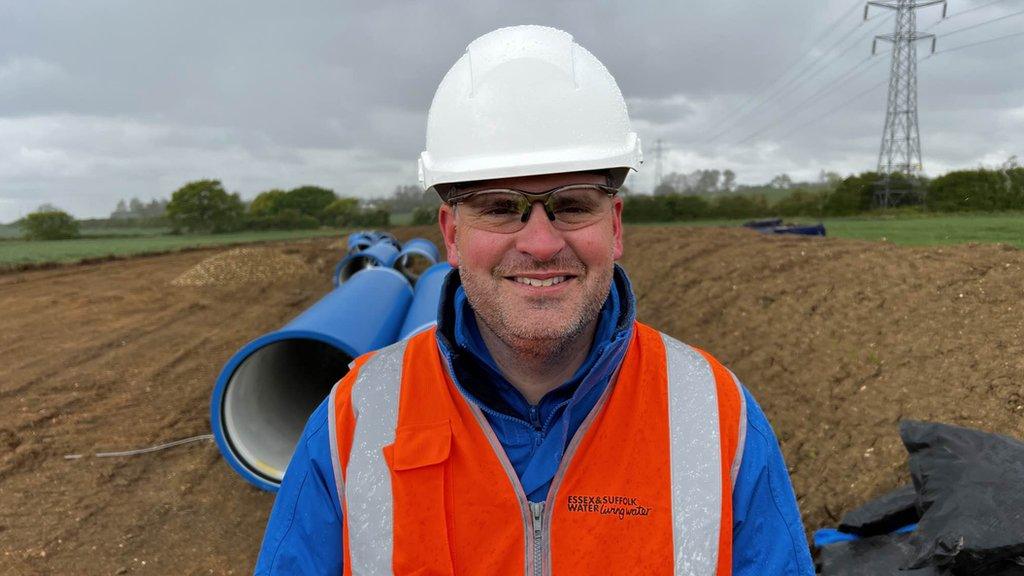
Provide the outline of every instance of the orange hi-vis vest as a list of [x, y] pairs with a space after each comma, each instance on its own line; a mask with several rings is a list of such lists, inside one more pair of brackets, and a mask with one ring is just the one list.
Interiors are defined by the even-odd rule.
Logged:
[[732, 486], [740, 463], [746, 423], [744, 397], [733, 375], [711, 357], [638, 322], [619, 370], [568, 445], [544, 503], [529, 503], [517, 476], [483, 413], [457, 389], [431, 329], [360, 359], [330, 394], [329, 419], [334, 475], [343, 511], [344, 574], [365, 575], [607, 575], [622, 574], [708, 576], [732, 574]]

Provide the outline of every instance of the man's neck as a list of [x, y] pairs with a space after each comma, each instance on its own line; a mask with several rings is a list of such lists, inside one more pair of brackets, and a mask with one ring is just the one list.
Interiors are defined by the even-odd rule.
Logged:
[[597, 326], [596, 318], [576, 336], [567, 340], [521, 341], [507, 343], [492, 332], [483, 322], [479, 323], [480, 334], [491, 355], [507, 380], [522, 394], [529, 404], [536, 405], [549, 392], [567, 381], [576, 372], [586, 359], [594, 338]]

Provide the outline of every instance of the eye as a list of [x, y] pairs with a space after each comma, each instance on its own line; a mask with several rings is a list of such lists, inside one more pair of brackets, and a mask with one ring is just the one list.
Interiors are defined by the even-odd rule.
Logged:
[[593, 214], [597, 209], [597, 202], [588, 197], [582, 197], [571, 196], [562, 198], [556, 197], [552, 203], [552, 211], [557, 214], [574, 215], [582, 215]]
[[518, 207], [515, 202], [507, 201], [502, 201], [498, 202], [491, 202], [484, 205], [479, 208], [480, 215], [492, 215], [496, 216], [507, 215], [515, 215], [519, 213]]

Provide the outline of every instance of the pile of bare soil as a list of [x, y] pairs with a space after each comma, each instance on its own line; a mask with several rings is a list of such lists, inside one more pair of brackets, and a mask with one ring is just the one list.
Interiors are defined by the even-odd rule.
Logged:
[[239, 247], [208, 257], [171, 281], [171, 285], [181, 287], [185, 286], [196, 287], [216, 286], [235, 287], [249, 283], [257, 283], [264, 284], [278, 282], [285, 278], [308, 275], [311, 271], [309, 266], [299, 258], [283, 253], [278, 248], [258, 247]]
[[641, 319], [689, 343], [705, 348], [733, 369], [763, 407], [781, 443], [808, 530], [835, 524], [844, 512], [910, 479], [896, 423], [903, 418], [944, 422], [1024, 438], [1024, 252], [1004, 245], [969, 245], [913, 248], [861, 241], [763, 235], [745, 230], [678, 228], [639, 228], [629, 230], [625, 263], [638, 297]]
[[[283, 274], [262, 282], [244, 282], [229, 290], [167, 290], [166, 285], [222, 250], [208, 250], [0, 275], [0, 365], [5, 366], [0, 391], [0, 574], [238, 574], [251, 573], [273, 497], [246, 484], [225, 464], [211, 441], [133, 457], [65, 460], [63, 456], [141, 447], [209, 432], [209, 397], [221, 365], [248, 340], [281, 326], [332, 289], [330, 274], [343, 253], [328, 238], [275, 247], [304, 265], [309, 274]], [[718, 356], [751, 389], [779, 436], [808, 530], [835, 523], [844, 511], [908, 480], [905, 454], [895, 424], [901, 418], [941, 421], [1024, 438], [1024, 338], [1024, 252], [998, 245], [919, 248], [834, 239], [763, 236], [751, 231], [670, 227], [627, 228], [624, 265], [634, 284], [641, 320]], [[422, 236], [440, 243], [436, 228], [403, 229], [399, 238]]]

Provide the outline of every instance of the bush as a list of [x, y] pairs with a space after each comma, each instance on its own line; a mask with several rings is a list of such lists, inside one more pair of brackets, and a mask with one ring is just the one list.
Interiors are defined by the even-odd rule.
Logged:
[[622, 215], [623, 220], [629, 223], [665, 221], [667, 219], [660, 208], [662, 196], [633, 195], [623, 199], [624, 201]]
[[381, 208], [364, 209], [357, 213], [350, 226], [367, 227], [376, 227], [385, 228], [390, 225], [390, 212], [386, 206]]
[[80, 236], [78, 222], [66, 212], [58, 210], [50, 210], [28, 214], [20, 223], [24, 238], [28, 240], [51, 240], [72, 239]]
[[787, 196], [776, 202], [772, 208], [773, 213], [779, 216], [787, 217], [798, 216], [812, 216], [817, 217], [821, 216], [825, 198], [825, 194], [806, 191], [801, 189], [796, 189]]
[[927, 200], [928, 209], [936, 211], [991, 211], [1024, 209], [1024, 168], [1012, 168], [1004, 171], [980, 169], [976, 170], [950, 172], [932, 181], [929, 186]]
[[421, 206], [414, 209], [412, 215], [412, 225], [425, 225], [436, 224], [438, 221], [438, 208]]
[[305, 215], [315, 218], [321, 222], [328, 223], [324, 210], [338, 199], [335, 193], [331, 190], [315, 186], [303, 186], [288, 191], [281, 200], [280, 209], [294, 209]]
[[228, 194], [218, 180], [201, 180], [191, 182], [174, 192], [166, 210], [167, 215], [175, 230], [185, 229], [191, 232], [199, 231], [217, 233], [226, 232], [239, 229], [243, 222], [244, 207], [237, 193]]
[[755, 195], [751, 196], [745, 195], [730, 194], [716, 197], [710, 207], [710, 216], [717, 218], [730, 219], [740, 219], [759, 218], [771, 214], [765, 195]]
[[248, 228], [259, 230], [283, 230], [306, 229], [314, 229], [320, 227], [320, 223], [316, 218], [301, 213], [297, 210], [293, 209], [285, 209], [271, 215], [263, 216], [250, 216], [246, 223]]
[[707, 217], [709, 210], [708, 202], [703, 197], [692, 195], [682, 195], [674, 193], [667, 193], [653, 196], [641, 195], [632, 195], [624, 198], [623, 220], [630, 223], [641, 222], [666, 222], [684, 220], [693, 220]]
[[828, 194], [823, 203], [822, 212], [829, 216], [842, 216], [858, 214], [870, 210], [873, 204], [875, 186], [879, 179], [879, 175], [874, 172], [866, 172], [856, 176], [849, 176], [840, 183], [832, 193]]
[[288, 192], [278, 189], [273, 189], [259, 194], [251, 203], [248, 210], [250, 215], [257, 218], [269, 217], [274, 215], [281, 211], [285, 206], [285, 199]]
[[709, 202], [702, 197], [693, 195], [670, 195], [663, 198], [666, 212], [672, 221], [685, 220], [694, 220], [707, 217], [709, 210]]
[[355, 226], [360, 212], [358, 199], [352, 198], [338, 198], [325, 208], [323, 212], [323, 221], [327, 224], [342, 227]]

